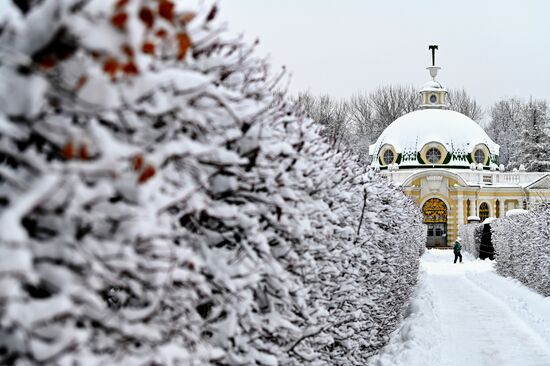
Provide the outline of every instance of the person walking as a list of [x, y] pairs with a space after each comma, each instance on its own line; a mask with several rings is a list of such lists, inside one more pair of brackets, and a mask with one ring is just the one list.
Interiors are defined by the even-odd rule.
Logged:
[[458, 258], [460, 258], [460, 263], [462, 263], [461, 247], [462, 247], [460, 243], [461, 238], [459, 236], [453, 247], [454, 255], [454, 263], [456, 264]]

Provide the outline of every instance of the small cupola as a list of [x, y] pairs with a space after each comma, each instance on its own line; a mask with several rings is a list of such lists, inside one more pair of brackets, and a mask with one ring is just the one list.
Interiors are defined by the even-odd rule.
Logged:
[[420, 108], [425, 109], [429, 108], [438, 109], [445, 109], [448, 107], [447, 98], [448, 93], [446, 88], [438, 81], [436, 79], [437, 73], [441, 68], [435, 65], [435, 52], [439, 47], [436, 45], [430, 45], [429, 49], [432, 53], [432, 66], [427, 67], [432, 78], [432, 80], [424, 84], [420, 92], [422, 98]]

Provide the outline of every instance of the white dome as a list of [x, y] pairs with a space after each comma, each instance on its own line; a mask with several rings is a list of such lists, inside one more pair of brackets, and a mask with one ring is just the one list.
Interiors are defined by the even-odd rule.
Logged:
[[455, 111], [438, 109], [424, 109], [409, 113], [397, 119], [385, 129], [374, 144], [369, 147], [369, 153], [374, 156], [373, 164], [377, 164], [378, 160], [376, 157], [383, 146], [390, 145], [396, 153], [410, 156], [398, 165], [424, 165], [416, 160], [416, 156], [428, 143], [437, 143], [443, 145], [450, 155], [451, 160], [445, 163], [451, 165], [469, 167], [470, 163], [465, 160], [466, 155], [471, 154], [475, 148], [481, 145], [485, 145], [493, 156], [499, 154], [499, 147], [476, 122], [464, 115]]

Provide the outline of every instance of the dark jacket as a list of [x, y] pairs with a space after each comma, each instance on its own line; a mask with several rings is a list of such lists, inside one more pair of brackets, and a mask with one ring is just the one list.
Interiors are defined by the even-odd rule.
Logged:
[[461, 249], [461, 245], [458, 241], [454, 243], [453, 249], [454, 253], [460, 253]]

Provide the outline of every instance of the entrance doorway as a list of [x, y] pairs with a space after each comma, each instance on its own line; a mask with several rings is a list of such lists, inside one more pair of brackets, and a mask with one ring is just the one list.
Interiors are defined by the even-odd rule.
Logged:
[[427, 224], [428, 228], [427, 237], [427, 242], [426, 244], [428, 247], [445, 246], [447, 241], [446, 234], [447, 231], [446, 224], [440, 223], [433, 223]]
[[442, 200], [436, 198], [432, 198], [425, 202], [422, 209], [424, 218], [423, 221], [427, 226], [427, 241], [426, 245], [429, 247], [447, 246], [447, 208], [445, 204]]

